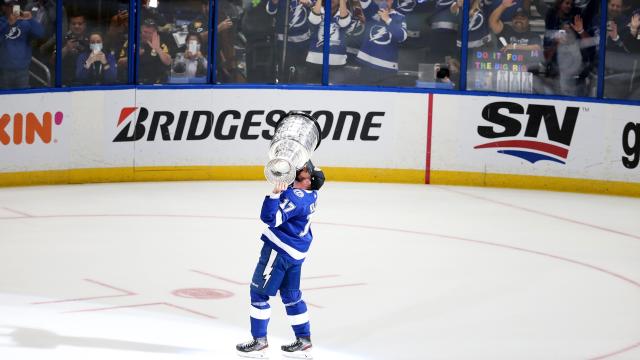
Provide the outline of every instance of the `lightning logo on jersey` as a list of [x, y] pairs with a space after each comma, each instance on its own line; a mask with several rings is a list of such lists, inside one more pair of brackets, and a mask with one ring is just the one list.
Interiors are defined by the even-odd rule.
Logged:
[[301, 4], [298, 5], [290, 8], [293, 13], [292, 17], [289, 23], [289, 28], [296, 28], [301, 26], [304, 25], [307, 19], [308, 15], [306, 8]]
[[416, 4], [415, 0], [397, 0], [397, 10], [398, 10], [403, 13], [408, 13], [413, 11], [416, 5]]
[[370, 40], [375, 43], [379, 45], [386, 45], [390, 43], [391, 41], [391, 34], [387, 31], [386, 27], [378, 25], [375, 25], [371, 27], [370, 32]]
[[484, 23], [484, 16], [482, 12], [476, 12], [476, 13], [469, 21], [469, 31], [474, 31], [479, 29]]

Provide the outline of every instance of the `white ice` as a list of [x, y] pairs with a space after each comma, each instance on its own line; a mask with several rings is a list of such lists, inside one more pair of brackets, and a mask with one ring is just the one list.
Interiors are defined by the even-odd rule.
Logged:
[[[640, 199], [583, 194], [468, 187], [328, 182], [321, 192], [313, 226], [314, 242], [303, 268], [302, 290], [310, 309], [315, 359], [453, 359], [457, 360], [640, 359]], [[248, 285], [261, 245], [259, 212], [263, 197], [271, 188], [266, 182], [167, 182], [0, 188], [0, 360], [77, 359], [236, 359], [234, 344], [250, 339]], [[279, 298], [271, 300], [273, 310], [269, 337], [271, 359], [280, 359], [279, 346], [294, 339]]]

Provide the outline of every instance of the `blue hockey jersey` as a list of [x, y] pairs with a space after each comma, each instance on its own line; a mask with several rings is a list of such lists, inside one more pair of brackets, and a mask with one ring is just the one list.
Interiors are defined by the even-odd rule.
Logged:
[[460, 13], [454, 14], [451, 10], [452, 5], [457, 2], [454, 0], [436, 0], [436, 8], [435, 12], [431, 18], [431, 29], [437, 30], [458, 31], [460, 22]]
[[[310, 9], [297, 0], [291, 0], [289, 10], [289, 27], [287, 33], [287, 39], [289, 43], [301, 43], [308, 40], [310, 38], [310, 34], [308, 18]], [[276, 15], [276, 29], [277, 39], [280, 41], [284, 41], [284, 26], [287, 0], [280, 0], [277, 4], [273, 4], [272, 1], [267, 1], [266, 10], [270, 15]]]
[[389, 16], [391, 20], [388, 24], [381, 20], [377, 13], [380, 9], [377, 5], [372, 4], [373, 0], [362, 0], [361, 3], [366, 20], [363, 43], [357, 55], [358, 60], [370, 66], [384, 70], [397, 70], [398, 49], [397, 44], [406, 40], [407, 36], [405, 16], [394, 10], [390, 11]]
[[[330, 29], [330, 46], [329, 65], [342, 65], [346, 64], [347, 57], [346, 53], [345, 34], [346, 28], [351, 24], [351, 14], [348, 12], [346, 17], [341, 18], [338, 11], [332, 19]], [[309, 21], [312, 27], [312, 39], [306, 61], [312, 63], [319, 64], [323, 64], [324, 28], [324, 8], [321, 8], [321, 14], [317, 15], [311, 11], [309, 17]]]
[[269, 244], [279, 253], [289, 257], [295, 262], [303, 262], [305, 258], [313, 237], [310, 227], [310, 223], [311, 217], [316, 209], [317, 191], [289, 188], [280, 194], [272, 194], [265, 197], [261, 211], [261, 220], [269, 226], [262, 234], [261, 239]]

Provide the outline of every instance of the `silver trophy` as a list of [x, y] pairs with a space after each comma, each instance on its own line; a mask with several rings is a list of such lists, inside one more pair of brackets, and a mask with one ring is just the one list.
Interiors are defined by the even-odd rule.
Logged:
[[321, 139], [321, 130], [319, 124], [312, 116], [302, 112], [290, 112], [277, 123], [274, 135], [271, 141], [268, 155], [270, 160], [265, 167], [264, 172], [266, 179], [273, 184], [280, 182], [284, 182], [288, 184], [293, 182], [296, 175], [296, 171], [302, 168], [311, 157], [315, 149], [319, 146]]

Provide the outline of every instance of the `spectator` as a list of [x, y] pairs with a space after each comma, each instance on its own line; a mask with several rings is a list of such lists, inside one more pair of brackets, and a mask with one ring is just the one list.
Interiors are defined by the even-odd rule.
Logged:
[[203, 49], [208, 49], [209, 35], [208, 21], [210, 9], [209, 8], [209, 0], [201, 0], [200, 13], [196, 19], [191, 23], [190, 28], [191, 26], [190, 32], [198, 34], [200, 38], [200, 43]]
[[[69, 30], [64, 38], [64, 45], [62, 49], [62, 81], [63, 85], [72, 85], [76, 84], [75, 76], [77, 60], [80, 53], [88, 52], [89, 48], [89, 43], [87, 31], [86, 19], [84, 15], [80, 14], [76, 14], [69, 16]], [[55, 59], [53, 59], [52, 63], [55, 63]]]
[[[518, 9], [523, 9], [528, 13], [531, 7], [531, 0], [513, 0], [513, 5], [503, 10], [499, 19], [504, 22], [511, 22], [516, 13]], [[485, 13], [491, 14], [504, 3], [502, 0], [482, 0], [482, 7]]]
[[238, 32], [237, 30], [242, 11], [238, 6], [229, 1], [224, 0], [219, 3], [218, 10], [218, 23], [217, 30], [218, 46], [216, 55], [217, 63], [217, 81], [223, 83], [242, 83], [246, 82], [245, 76], [239, 69], [236, 51], [236, 41], [238, 38]]
[[[331, 6], [332, 18], [329, 32], [330, 34], [329, 47], [329, 58], [330, 74], [334, 80], [333, 82], [343, 82], [344, 76], [341, 72], [347, 60], [345, 40], [344, 39], [346, 28], [351, 24], [351, 16], [347, 8], [347, 0], [331, 0]], [[322, 78], [323, 55], [324, 39], [324, 8], [323, 1], [316, 1], [309, 15], [309, 21], [311, 25], [312, 35], [309, 52], [306, 59], [307, 63], [307, 82], [314, 83], [320, 82]]]
[[203, 77], [207, 75], [207, 65], [208, 63], [206, 58], [203, 54], [201, 50], [201, 42], [200, 38], [198, 34], [193, 33], [188, 36], [186, 41], [187, 45], [185, 56], [186, 72], [186, 76], [191, 78], [198, 77]]
[[76, 81], [80, 84], [89, 85], [112, 84], [116, 82], [117, 78], [116, 61], [113, 55], [109, 52], [105, 53], [103, 46], [103, 40], [102, 35], [98, 32], [92, 32], [89, 37], [89, 49], [78, 56], [75, 75]]
[[435, 12], [431, 17], [431, 26], [432, 34], [429, 38], [426, 57], [427, 62], [439, 63], [443, 61], [445, 57], [455, 55], [459, 53], [457, 46], [458, 37], [461, 19], [459, 10], [462, 8], [463, 0], [435, 0]]
[[[480, 0], [472, 0], [469, 10], [468, 39], [467, 45], [469, 50], [491, 50], [490, 46], [492, 39], [489, 24], [486, 20], [487, 18], [485, 14]], [[461, 48], [461, 41], [457, 41], [457, 46]], [[461, 9], [461, 4], [458, 4], [457, 10]], [[468, 60], [472, 60], [470, 56]]]
[[499, 38], [505, 40], [502, 50], [542, 50], [541, 42], [541, 38], [530, 30], [529, 17], [529, 12], [519, 7], [514, 14], [511, 25], [504, 24], [501, 18], [502, 13], [506, 10], [516, 5], [515, 0], [502, 0], [501, 5], [496, 8], [491, 14], [489, 21], [491, 29]]
[[373, 4], [373, 0], [361, 1], [366, 20], [365, 36], [357, 58], [363, 66], [360, 75], [361, 82], [370, 85], [395, 85], [398, 67], [398, 44], [407, 39], [405, 17], [392, 8], [393, 0], [383, 0]]
[[632, 14], [630, 19], [624, 30], [622, 32], [625, 44], [631, 53], [637, 54], [640, 53], [640, 9], [636, 9]]
[[554, 93], [562, 95], [587, 95], [587, 87], [585, 83], [589, 68], [585, 62], [583, 54], [586, 48], [584, 41], [591, 37], [585, 29], [581, 15], [573, 15], [573, 22], [568, 17], [575, 13], [572, 6], [572, 0], [557, 0], [555, 8], [548, 13], [545, 21], [546, 27], [544, 46], [544, 54], [547, 65], [547, 77], [557, 80]]
[[[154, 84], [165, 83], [167, 80], [169, 68], [172, 61], [168, 46], [160, 40], [160, 36], [158, 32], [158, 27], [154, 19], [149, 18], [145, 20], [141, 26], [140, 34], [138, 80], [139, 84]], [[125, 43], [121, 52], [118, 62], [118, 67], [127, 67], [128, 60], [127, 53], [128, 43]]]
[[124, 2], [119, 2], [118, 5], [117, 13], [111, 17], [108, 27], [106, 38], [106, 46], [111, 50], [113, 54], [120, 54], [123, 46], [128, 39], [129, 25], [129, 14], [128, 3]]
[[44, 30], [40, 23], [33, 19], [32, 13], [28, 11], [21, 11], [16, 7], [20, 5], [16, 0], [2, 0], [2, 15], [0, 18], [0, 88], [7, 89], [29, 88], [29, 67], [31, 62], [32, 52], [30, 41], [44, 36]]
[[[268, 14], [276, 16], [275, 24], [276, 40], [276, 56], [278, 67], [277, 81], [281, 81], [293, 83], [303, 81], [298, 75], [304, 73], [304, 68], [306, 61], [306, 55], [308, 50], [310, 35], [308, 17], [309, 9], [312, 4], [310, 0], [268, 0], [266, 10]], [[285, 21], [287, 3], [289, 3], [287, 37], [285, 46]]]
[[638, 38], [638, 30], [640, 27], [640, 12], [635, 10], [630, 18], [623, 14], [624, 4], [623, 0], [610, 0], [608, 6], [607, 39], [605, 69], [605, 84], [604, 93], [605, 97], [614, 98], [626, 98], [633, 99], [638, 97], [638, 90], [634, 88], [633, 84], [638, 82], [638, 75], [636, 75], [639, 66], [640, 42]]
[[48, 64], [55, 48], [56, 38], [56, 2], [53, 0], [29, 0], [24, 8], [32, 13], [34, 19], [44, 27], [44, 36], [33, 44], [34, 48], [33, 56], [44, 64]]

